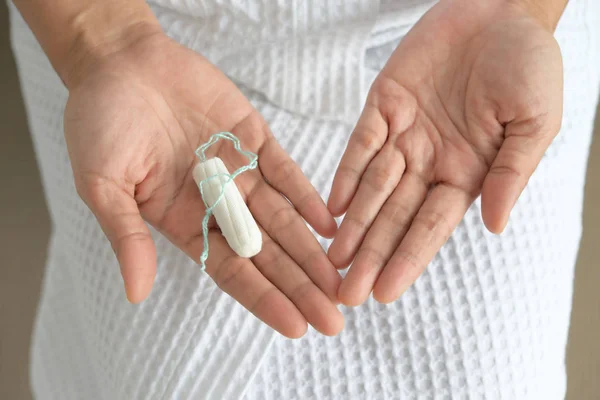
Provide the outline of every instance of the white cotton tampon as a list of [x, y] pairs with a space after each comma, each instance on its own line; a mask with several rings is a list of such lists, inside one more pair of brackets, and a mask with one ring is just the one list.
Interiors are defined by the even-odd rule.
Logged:
[[258, 226], [240, 193], [234, 181], [227, 182], [229, 173], [222, 160], [218, 156], [196, 164], [193, 173], [193, 179], [199, 187], [201, 182], [210, 177], [219, 174], [224, 174], [204, 182], [203, 187], [204, 200], [208, 206], [212, 206], [218, 198], [224, 185], [225, 189], [223, 197], [213, 209], [214, 215], [224, 237], [233, 251], [241, 257], [249, 258], [258, 254], [262, 247], [262, 236]]

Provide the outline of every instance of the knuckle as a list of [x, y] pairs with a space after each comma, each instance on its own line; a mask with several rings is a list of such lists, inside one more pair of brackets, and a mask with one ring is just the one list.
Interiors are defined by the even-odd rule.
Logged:
[[278, 266], [282, 263], [282, 252], [280, 247], [273, 240], [269, 240], [264, 242], [263, 247], [263, 251], [264, 255], [260, 263], [257, 263], [257, 267], [266, 272], [271, 268]]
[[274, 295], [279, 291], [276, 287], [271, 287], [260, 294], [256, 300], [248, 307], [247, 307], [249, 311], [256, 315], [261, 313], [259, 311], [264, 305], [268, 306], [269, 302], [269, 296]]
[[399, 99], [403, 99], [407, 96], [408, 92], [403, 86], [399, 84], [397, 80], [383, 73], [378, 76], [373, 85], [373, 90], [381, 97], [387, 100]]
[[417, 214], [415, 218], [415, 222], [424, 228], [428, 232], [429, 232], [433, 235], [441, 235], [445, 243], [448, 238], [452, 229], [445, 215], [441, 213], [435, 212], [429, 212]]
[[418, 258], [415, 254], [409, 251], [399, 250], [395, 256], [401, 264], [407, 268], [411, 276], [415, 276], [419, 274], [424, 270], [425, 266]]
[[149, 239], [149, 235], [145, 232], [139, 231], [134, 231], [132, 232], [127, 232], [123, 234], [122, 234], [115, 238], [115, 242], [120, 243], [122, 243], [126, 241], [144, 241]]
[[132, 232], [127, 232], [119, 235], [113, 238], [107, 235], [110, 242], [113, 250], [117, 256], [120, 254], [121, 250], [126, 242], [135, 242], [135, 241], [139, 242], [148, 240], [149, 238], [148, 234], [144, 232], [140, 231], [134, 231]]
[[337, 174], [346, 178], [352, 179], [353, 180], [357, 180], [359, 179], [361, 175], [358, 169], [353, 165], [341, 164], [338, 168]]
[[264, 179], [260, 179], [249, 191], [246, 197], [246, 203], [249, 209], [252, 210], [255, 208], [255, 202], [260, 204], [261, 200], [261, 194], [264, 190], [267, 184], [267, 183]]
[[352, 224], [353, 224], [358, 228], [362, 230], [366, 229], [368, 226], [368, 222], [357, 217], [352, 214], [347, 214], [344, 218], [344, 222], [347, 221]]
[[268, 229], [272, 234], [276, 235], [283, 229], [287, 227], [297, 220], [298, 217], [294, 208], [290, 207], [283, 207], [278, 210], [274, 212], [271, 218]]
[[76, 191], [80, 198], [93, 209], [97, 208], [103, 205], [104, 203], [106, 183], [103, 179], [96, 177], [85, 177], [79, 176], [75, 178], [75, 185]]
[[122, 195], [121, 191], [123, 190], [116, 182], [100, 175], [89, 173], [79, 174], [75, 176], [75, 185], [76, 191], [79, 196], [93, 212], [97, 212], [101, 210], [111, 210], [114, 199]]
[[246, 263], [245, 260], [235, 255], [230, 255], [221, 261], [218, 266], [214, 273], [213, 279], [219, 288], [224, 291], [228, 293], [228, 288], [233, 281], [237, 278], [245, 266]]
[[361, 263], [362, 263], [374, 269], [377, 269], [383, 266], [386, 261], [386, 257], [382, 253], [381, 251], [375, 248], [369, 246], [365, 246], [360, 249], [357, 255], [357, 261], [360, 257]]
[[[241, 132], [252, 132], [256, 134], [244, 135], [243, 141], [246, 148], [250, 149], [253, 151], [271, 145], [271, 139], [275, 139], [270, 133], [269, 126], [259, 112], [254, 109], [245, 112], [231, 130], [231, 132], [235, 133], [239, 130]], [[214, 102], [213, 105], [214, 106], [220, 103]]]
[[371, 128], [367, 126], [359, 126], [355, 131], [352, 137], [355, 144], [364, 150], [368, 152], [374, 152], [378, 150], [383, 145], [381, 136]]
[[392, 121], [397, 118], [397, 114], [401, 113], [406, 116], [407, 124], [414, 119], [415, 114], [418, 104], [416, 97], [413, 92], [399, 83], [396, 79], [381, 73], [374, 83], [371, 91], [376, 94], [377, 104], [379, 104], [383, 114], [388, 115]]
[[392, 185], [392, 174], [388, 169], [384, 168], [370, 168], [367, 172], [364, 177], [364, 182], [368, 185], [373, 189], [377, 191], [385, 191], [389, 190]]
[[529, 105], [532, 117], [522, 121], [522, 131], [518, 132], [523, 136], [526, 136], [536, 140], [540, 140], [548, 130], [546, 128], [552, 119], [545, 105], [545, 100], [537, 98]]
[[277, 164], [275, 168], [270, 182], [276, 185], [279, 186], [288, 182], [290, 178], [295, 174], [297, 166], [291, 159], [286, 159]]
[[319, 195], [314, 190], [310, 190], [302, 195], [301, 195], [299, 199], [295, 205], [299, 211], [303, 212], [316, 209], [321, 204], [321, 199]]
[[510, 165], [493, 165], [490, 170], [490, 173], [500, 175], [507, 175], [519, 181], [526, 181], [527, 179], [526, 175], [520, 171], [516, 168]]
[[411, 139], [408, 135], [404, 135], [400, 134], [401, 135], [397, 135], [393, 141], [393, 145], [396, 150], [400, 152], [404, 152], [411, 148]]
[[326, 256], [322, 249], [320, 249], [315, 251], [309, 252], [307, 256], [300, 262], [300, 267], [305, 271], [315, 264], [318, 263], [319, 259], [326, 257]]
[[[177, 245], [181, 242], [183, 249], [191, 249], [196, 241], [201, 240], [205, 237], [201, 229], [193, 234], [187, 236], [181, 231], [176, 229], [174, 230], [170, 230], [168, 231], [172, 241]], [[210, 232], [208, 236], [210, 239]]]
[[312, 281], [308, 280], [299, 284], [292, 290], [290, 294], [290, 298], [294, 303], [298, 303], [307, 298], [312, 298], [311, 294], [316, 288]]
[[396, 202], [391, 202], [384, 206], [382, 210], [382, 214], [385, 220], [394, 225], [398, 225], [402, 226], [408, 224], [412, 218], [414, 213], [405, 202], [395, 201]]

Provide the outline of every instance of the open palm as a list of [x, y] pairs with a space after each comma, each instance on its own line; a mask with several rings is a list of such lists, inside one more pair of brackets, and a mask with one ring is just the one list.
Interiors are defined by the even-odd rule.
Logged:
[[476, 197], [481, 194], [483, 219], [489, 230], [500, 233], [505, 227], [510, 211], [547, 148], [559, 130], [562, 116], [562, 65], [560, 51], [551, 33], [523, 9], [504, 1], [476, 2], [460, 0], [443, 0], [431, 9], [404, 38], [373, 85], [362, 115], [351, 138], [334, 180], [329, 206], [334, 215], [347, 214], [329, 251], [329, 257], [339, 269], [353, 263], [339, 291], [340, 300], [347, 305], [361, 304], [372, 291], [379, 302], [392, 302], [415, 281], [452, 232]]
[[[202, 224], [204, 205], [191, 173], [196, 161], [194, 150], [215, 132], [230, 131], [240, 138], [243, 148], [259, 154], [259, 168], [240, 175], [236, 182], [263, 232], [263, 250], [250, 260], [236, 257], [213, 223], [209, 235], [211, 253], [207, 262], [207, 271], [219, 286], [265, 322], [287, 336], [298, 337], [306, 331], [307, 322], [325, 334], [335, 334], [342, 328], [343, 320], [334, 303], [341, 278], [306, 225], [304, 219], [323, 235], [332, 236], [336, 229], [335, 222], [317, 193], [299, 169], [277, 143], [262, 118], [233, 83], [202, 57], [170, 40], [161, 33], [150, 36], [94, 65], [70, 93], [65, 115], [65, 132], [78, 192], [94, 213], [111, 243], [119, 261], [128, 296], [132, 302], [141, 301], [149, 294], [156, 271], [156, 250], [144, 219], [197, 262], [203, 249]], [[219, 142], [209, 154], [222, 158], [231, 172], [247, 162], [228, 142]]]

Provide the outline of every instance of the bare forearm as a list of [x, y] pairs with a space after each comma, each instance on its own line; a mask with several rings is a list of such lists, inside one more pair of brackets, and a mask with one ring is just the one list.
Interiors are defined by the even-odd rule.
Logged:
[[36, 36], [55, 69], [67, 87], [72, 86], [91, 65], [105, 55], [120, 50], [145, 35], [160, 31], [160, 28], [150, 9], [144, 0], [13, 0], [15, 4]]

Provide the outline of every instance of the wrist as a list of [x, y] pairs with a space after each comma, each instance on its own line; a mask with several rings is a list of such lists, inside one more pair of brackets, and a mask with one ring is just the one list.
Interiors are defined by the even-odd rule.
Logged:
[[522, 8], [536, 20], [540, 23], [541, 26], [552, 33], [554, 32], [568, 1], [569, 0], [509, 0], [510, 3]]
[[136, 43], [156, 34], [162, 34], [162, 30], [158, 22], [145, 2], [132, 1], [120, 7], [107, 7], [105, 2], [96, 2], [83, 10], [71, 19], [68, 29], [70, 33], [70, 39], [61, 58], [63, 62], [56, 66], [57, 71], [65, 86], [70, 89], [78, 84], [95, 65], [111, 55], [124, 50]]

